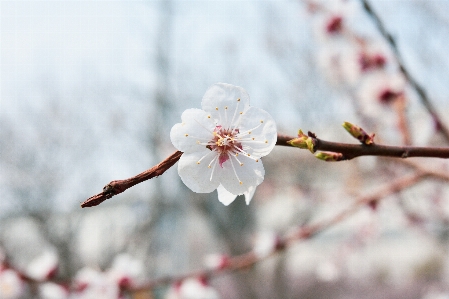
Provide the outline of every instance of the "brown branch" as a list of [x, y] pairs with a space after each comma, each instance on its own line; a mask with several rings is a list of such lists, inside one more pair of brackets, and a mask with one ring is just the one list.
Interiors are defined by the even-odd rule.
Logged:
[[373, 9], [368, 1], [369, 0], [361, 0], [363, 4], [365, 10], [371, 17], [374, 21], [378, 29], [384, 38], [387, 40], [394, 52], [401, 72], [416, 91], [420, 99], [424, 106], [432, 117], [434, 121], [439, 132], [443, 135], [445, 139], [449, 142], [449, 130], [444, 124], [438, 114], [437, 111], [429, 99], [427, 94], [425, 90], [412, 76], [405, 66], [403, 62], [395, 40], [392, 35], [388, 32], [380, 18]]
[[220, 275], [226, 272], [230, 272], [249, 268], [259, 262], [260, 262], [273, 255], [281, 252], [298, 241], [308, 239], [331, 227], [347, 219], [358, 211], [360, 207], [379, 200], [388, 196], [399, 192], [416, 184], [428, 175], [424, 173], [418, 172], [411, 175], [402, 177], [380, 188], [372, 194], [367, 196], [362, 196], [355, 200], [353, 205], [347, 209], [337, 214], [330, 219], [311, 225], [298, 227], [294, 232], [290, 233], [283, 238], [279, 240], [271, 255], [262, 257], [257, 256], [253, 251], [248, 252], [244, 254], [230, 258], [224, 267], [218, 268], [214, 270], [206, 269], [194, 271], [181, 275], [163, 277], [149, 281], [129, 290], [131, 292], [135, 292], [153, 289], [158, 286], [176, 283], [191, 277], [199, 277], [208, 278]]
[[[343, 154], [343, 160], [347, 160], [362, 156], [384, 156], [405, 158], [412, 157], [422, 157], [449, 158], [449, 148], [425, 147], [395, 146], [389, 146], [373, 144], [369, 145], [353, 144], [339, 143], [322, 140], [317, 138], [313, 138], [314, 146], [314, 150], [323, 151], [331, 151]], [[123, 192], [129, 188], [135, 185], [155, 177], [161, 175], [178, 161], [182, 154], [182, 151], [177, 151], [160, 163], [145, 171], [133, 177], [123, 180], [116, 180], [112, 181], [104, 187], [102, 192], [89, 198], [81, 204], [82, 208], [95, 206], [112, 197]], [[285, 146], [293, 146], [286, 142], [295, 138], [295, 137], [284, 135], [278, 135], [276, 145]]]
[[[362, 156], [373, 156], [396, 157], [402, 158], [417, 157], [449, 158], [449, 148], [437, 147], [424, 147], [402, 146], [392, 146], [373, 144], [368, 145], [362, 144], [353, 144], [333, 142], [323, 140], [312, 136], [316, 136], [312, 133], [309, 133], [312, 139], [314, 146], [314, 151], [329, 151], [343, 154], [343, 160], [347, 160]], [[292, 146], [287, 142], [293, 138], [291, 136], [279, 135], [277, 145]]]
[[123, 180], [115, 180], [111, 182], [104, 187], [102, 192], [89, 198], [81, 204], [82, 208], [86, 207], [90, 207], [98, 205], [104, 201], [118, 194], [123, 192], [129, 188], [144, 181], [145, 181], [163, 174], [167, 170], [173, 166], [179, 159], [183, 153], [181, 151], [177, 151], [171, 155], [158, 164], [147, 170], [133, 177]]

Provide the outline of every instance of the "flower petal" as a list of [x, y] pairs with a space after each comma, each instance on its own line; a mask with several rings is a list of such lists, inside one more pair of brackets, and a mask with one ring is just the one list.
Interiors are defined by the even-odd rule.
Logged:
[[251, 186], [249, 190], [250, 191], [244, 192], [245, 197], [245, 201], [248, 206], [255, 192], [256, 188], [256, 187]]
[[218, 169], [217, 173], [220, 177], [220, 182], [226, 190], [233, 194], [240, 195], [246, 192], [250, 192], [250, 188], [258, 186], [263, 180], [265, 171], [261, 160], [259, 158], [258, 162], [257, 162], [249, 157], [243, 155], [239, 155], [238, 158], [241, 163], [243, 163], [243, 167], [236, 161], [235, 157], [230, 157], [230, 159], [223, 164], [223, 168]]
[[[183, 153], [178, 163], [178, 173], [185, 185], [193, 191], [199, 193], [208, 193], [213, 191], [219, 186], [219, 176], [214, 173], [211, 180], [211, 174], [213, 170], [216, 172], [220, 166], [214, 168], [212, 164], [217, 163], [217, 159], [212, 163], [211, 168], [207, 167], [216, 156], [216, 152], [205, 149], [204, 151], [192, 153]], [[200, 160], [200, 164], [196, 163]]]
[[220, 184], [217, 189], [218, 196], [218, 200], [226, 206], [227, 206], [233, 202], [236, 199], [237, 195], [235, 195], [226, 190], [221, 184]]
[[232, 122], [236, 120], [240, 114], [238, 113], [245, 111], [249, 106], [249, 95], [243, 88], [229, 84], [223, 83], [218, 83], [211, 86], [206, 92], [202, 100], [202, 109], [211, 114], [216, 121], [225, 128], [229, 128]]
[[205, 145], [198, 144], [199, 141], [205, 143], [213, 139], [213, 132], [215, 125], [212, 119], [208, 113], [200, 109], [186, 109], [181, 116], [182, 123], [175, 124], [172, 128], [170, 134], [170, 138], [175, 148], [186, 153], [189, 153], [206, 150]]
[[[277, 138], [277, 134], [276, 125], [274, 120], [269, 113], [259, 108], [250, 107], [242, 116], [239, 127], [241, 138], [246, 141], [241, 142], [244, 147], [243, 149], [247, 152], [258, 157], [262, 157], [269, 154], [276, 144]], [[250, 132], [250, 134], [244, 134]]]

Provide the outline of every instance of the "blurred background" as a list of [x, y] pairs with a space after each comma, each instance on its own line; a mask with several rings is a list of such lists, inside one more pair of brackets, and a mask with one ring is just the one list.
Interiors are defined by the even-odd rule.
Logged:
[[[158, 163], [174, 151], [168, 134], [186, 108], [200, 108], [201, 98], [209, 86], [220, 81], [244, 87], [251, 96], [251, 104], [272, 113], [281, 134], [295, 135], [299, 128], [312, 131], [324, 140], [355, 142], [340, 126], [346, 120], [360, 125], [367, 131], [376, 133], [376, 142], [394, 145], [448, 146], [414, 91], [400, 73], [395, 54], [359, 1], [53, 1], [1, 1], [0, 6], [0, 245], [4, 267], [26, 272], [35, 259], [49, 253], [58, 261], [56, 279], [70, 283], [84, 267], [106, 272], [119, 254], [125, 253], [142, 263], [138, 275], [142, 280], [180, 274], [204, 268], [203, 259], [210, 254], [238, 255], [253, 249], [258, 232], [273, 232], [281, 236], [293, 228], [333, 216], [336, 210], [350, 205], [358, 196], [369, 193], [412, 170], [391, 160], [364, 157], [342, 163], [327, 163], [317, 160], [307, 151], [277, 147], [263, 159], [267, 176], [248, 207], [240, 197], [227, 208], [217, 201], [217, 194], [195, 194], [183, 185], [174, 166], [161, 177], [137, 185], [95, 208], [81, 209], [79, 204], [112, 180], [129, 178]], [[307, 241], [301, 241], [284, 252], [243, 271], [217, 277], [207, 282], [221, 298], [449, 298], [449, 258], [448, 254], [449, 192], [447, 183], [430, 179], [379, 202], [376, 208], [364, 207], [352, 218]], [[448, 73], [449, 1], [386, 1], [369, 1], [396, 42], [404, 65], [426, 91], [444, 121], [449, 126]], [[437, 159], [413, 159], [421, 165], [447, 172], [448, 162]], [[142, 298], [168, 298], [171, 286], [163, 286]], [[28, 286], [14, 298], [47, 297]], [[137, 298], [135, 294], [125, 294], [123, 298]], [[0, 273], [0, 298], [3, 291]], [[405, 118], [406, 129], [400, 125]]]

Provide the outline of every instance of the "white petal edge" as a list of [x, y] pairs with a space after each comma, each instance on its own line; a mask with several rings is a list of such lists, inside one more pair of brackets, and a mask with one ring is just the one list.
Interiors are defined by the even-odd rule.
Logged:
[[249, 205], [252, 198], [253, 198], [256, 188], [256, 187], [251, 186], [249, 190], [250, 191], [248, 191], [244, 193], [246, 205]]
[[220, 184], [217, 189], [218, 199], [220, 202], [226, 206], [227, 206], [233, 202], [236, 199], [237, 195], [235, 195], [226, 190], [221, 184]]
[[198, 144], [198, 141], [203, 142], [211, 141], [213, 137], [212, 133], [215, 127], [215, 124], [208, 113], [200, 109], [186, 109], [181, 116], [182, 123], [178, 123], [173, 126], [170, 132], [170, 139], [175, 148], [186, 153], [190, 153], [205, 150], [205, 145]]
[[243, 88], [225, 83], [216, 83], [208, 89], [202, 99], [202, 103], [201, 105], [203, 110], [211, 114], [214, 119], [225, 128], [229, 128], [232, 122], [236, 120], [240, 114], [239, 113], [244, 111], [249, 108], [249, 95]]
[[[213, 168], [208, 168], [209, 163], [211, 162], [216, 153], [206, 149], [204, 151], [192, 153], [183, 153], [178, 163], [178, 174], [180, 175], [181, 179], [188, 188], [197, 193], [209, 193], [215, 190], [219, 185], [219, 177], [215, 172], [211, 181], [210, 178]], [[221, 166], [217, 165], [216, 164], [215, 171]], [[203, 158], [199, 164], [196, 163]]]

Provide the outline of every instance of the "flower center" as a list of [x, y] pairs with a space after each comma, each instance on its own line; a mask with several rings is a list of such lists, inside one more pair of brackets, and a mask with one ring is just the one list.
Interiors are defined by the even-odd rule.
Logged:
[[215, 127], [213, 133], [213, 137], [207, 148], [213, 151], [218, 152], [219, 156], [218, 158], [220, 166], [223, 167], [222, 164], [228, 160], [230, 154], [238, 154], [237, 148], [241, 150], [242, 148], [241, 143], [236, 141], [236, 136], [239, 132], [239, 129], [225, 129], [220, 125]]

